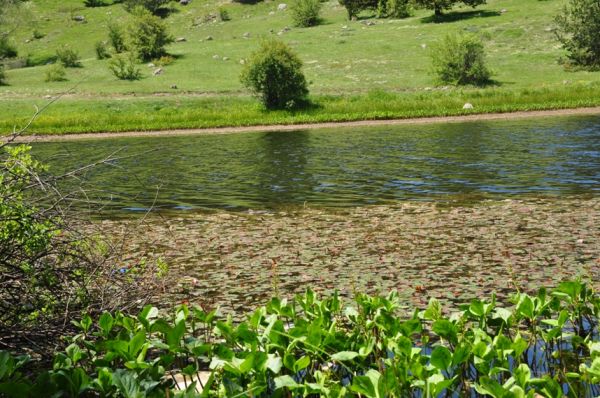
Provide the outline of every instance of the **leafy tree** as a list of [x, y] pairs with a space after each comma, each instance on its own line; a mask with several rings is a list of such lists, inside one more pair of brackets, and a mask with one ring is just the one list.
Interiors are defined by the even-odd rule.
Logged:
[[558, 38], [568, 52], [568, 56], [573, 64], [594, 69], [600, 68], [600, 1], [596, 0], [570, 0], [568, 4], [564, 7], [562, 13], [555, 18], [558, 25], [557, 34]]
[[112, 23], [108, 25], [108, 39], [111, 45], [116, 53], [121, 53], [127, 50], [124, 37], [123, 32], [120, 26]]
[[485, 4], [487, 0], [415, 0], [416, 5], [425, 8], [434, 10], [435, 16], [440, 18], [443, 14], [444, 10], [451, 9], [454, 5], [458, 3], [462, 3], [466, 5], [474, 8], [481, 4]]
[[172, 0], [124, 0], [123, 3], [126, 10], [130, 12], [134, 12], [136, 8], [141, 7], [145, 9], [154, 14], [162, 7], [170, 2]]
[[173, 38], [168, 34], [166, 26], [160, 18], [153, 15], [145, 9], [139, 7], [133, 12], [134, 18], [128, 29], [130, 49], [135, 52], [140, 60], [145, 61], [160, 57], [166, 53], [165, 46], [173, 42]]
[[308, 93], [307, 84], [301, 69], [302, 62], [283, 41], [271, 40], [262, 43], [258, 51], [252, 54], [241, 75], [242, 83], [260, 97], [264, 105], [269, 109], [279, 109], [294, 106], [305, 101]]
[[364, 10], [377, 10], [377, 17], [385, 17], [404, 18], [410, 16], [411, 12], [412, 0], [339, 0], [340, 4], [346, 8], [348, 14], [348, 18], [352, 19], [356, 17], [358, 13]]
[[479, 85], [489, 83], [491, 74], [486, 65], [485, 56], [485, 50], [482, 42], [477, 38], [471, 35], [448, 35], [442, 42], [433, 47], [432, 55], [433, 69], [441, 82], [447, 84], [464, 85], [468, 84]]
[[110, 60], [109, 64], [109, 68], [112, 73], [116, 77], [121, 80], [139, 80], [141, 77], [141, 72], [139, 68], [135, 65], [135, 57], [130, 53], [127, 57], [123, 54], [118, 54]]
[[295, 0], [291, 7], [292, 14], [292, 18], [296, 26], [303, 27], [309, 27], [318, 25], [320, 21], [319, 15], [321, 8], [321, 0]]
[[6, 77], [4, 69], [4, 65], [2, 64], [0, 64], [0, 86], [3, 85], [7, 84], [6, 79]]

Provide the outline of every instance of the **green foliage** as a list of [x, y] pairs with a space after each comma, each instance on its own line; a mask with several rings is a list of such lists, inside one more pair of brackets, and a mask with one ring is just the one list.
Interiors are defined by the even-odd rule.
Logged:
[[113, 57], [109, 62], [109, 69], [113, 74], [116, 77], [121, 80], [139, 80], [141, 77], [141, 73], [140, 69], [136, 66], [136, 57], [131, 54], [123, 55], [125, 54], [118, 54]]
[[319, 24], [320, 20], [319, 14], [321, 9], [321, 0], [294, 0], [291, 6], [291, 13], [295, 26], [302, 27], [308, 27], [315, 26]]
[[412, 0], [388, 0], [385, 4], [385, 10], [379, 14], [385, 15], [392, 18], [406, 18], [412, 15]]
[[[566, 387], [568, 397], [592, 397], [597, 394], [600, 380], [600, 345], [597, 341], [600, 310], [600, 297], [586, 285], [577, 281], [563, 282], [551, 294], [542, 289], [534, 296], [521, 293], [514, 294], [512, 308], [497, 307], [494, 297], [489, 301], [475, 300], [450, 317], [445, 316], [436, 300], [432, 299], [427, 309], [406, 317], [399, 316], [402, 303], [395, 293], [380, 298], [359, 294], [346, 306], [337, 294], [321, 299], [310, 290], [291, 301], [276, 298], [248, 315], [243, 322], [236, 324], [200, 307], [178, 306], [170, 317], [163, 317], [155, 307], [147, 306], [137, 316], [104, 312], [95, 323], [89, 315], [74, 323], [80, 329], [64, 351], [56, 354], [52, 368], [32, 378], [21, 375], [27, 359], [0, 352], [0, 390], [9, 396], [29, 397], [42, 390], [49, 396], [74, 396], [84, 391], [91, 396], [150, 396], [157, 397], [254, 396], [258, 397], [303, 396], [384, 398], [453, 396], [532, 397], [560, 397]], [[171, 376], [177, 374], [185, 380], [185, 387], [176, 387]], [[202, 371], [209, 374], [203, 383], [199, 377]]]
[[241, 82], [254, 93], [261, 98], [263, 105], [269, 109], [291, 108], [305, 101], [308, 94], [307, 84], [301, 69], [303, 64], [287, 45], [277, 40], [264, 41], [258, 50], [251, 55], [242, 72], [241, 77]]
[[135, 13], [137, 8], [143, 8], [153, 14], [157, 13], [159, 9], [170, 2], [172, 0], [124, 0], [123, 3], [124, 6], [127, 11]]
[[434, 72], [437, 76], [441, 83], [459, 85], [483, 85], [490, 82], [491, 73], [486, 66], [484, 45], [480, 40], [471, 35], [447, 35], [445, 39], [433, 47], [431, 54]]
[[126, 47], [124, 35], [120, 26], [112, 23], [108, 24], [108, 37], [110, 45], [111, 45], [116, 53], [121, 53], [127, 50], [127, 45]]
[[105, 0], [83, 0], [84, 5], [87, 7], [101, 7], [106, 5], [107, 4], [103, 1]]
[[18, 53], [16, 47], [11, 42], [8, 36], [1, 33], [0, 31], [0, 60], [9, 58], [13, 58], [17, 56]]
[[173, 42], [173, 38], [168, 34], [166, 25], [160, 18], [153, 15], [149, 12], [142, 8], [136, 8], [133, 12], [134, 17], [128, 28], [129, 41], [130, 45], [130, 50], [135, 52], [140, 60], [145, 61], [160, 57], [166, 53], [165, 46]]
[[219, 15], [219, 19], [224, 22], [232, 20], [229, 13], [228, 10], [224, 7], [219, 7], [218, 11]]
[[4, 65], [2, 64], [0, 64], [0, 85], [5, 85], [7, 84], [5, 71], [4, 69]]
[[67, 80], [66, 77], [66, 72], [65, 67], [61, 64], [54, 64], [50, 66], [49, 66], [45, 74], [45, 81], [48, 82], [58, 82]]
[[349, 20], [357, 17], [360, 12], [364, 10], [377, 10], [377, 16], [381, 18], [387, 17], [398, 18], [405, 18], [411, 15], [412, 11], [412, 0], [339, 0], [340, 4], [346, 8]]
[[570, 0], [560, 15], [556, 17], [556, 22], [558, 26], [557, 34], [558, 38], [568, 52], [568, 58], [575, 65], [595, 69], [600, 68], [600, 3], [596, 0]]
[[416, 5], [420, 7], [429, 9], [434, 10], [435, 16], [439, 17], [442, 16], [444, 10], [450, 9], [458, 3], [462, 3], [467, 6], [470, 6], [474, 8], [478, 6], [486, 3], [486, 0], [414, 0]]
[[65, 67], [77, 67], [81, 66], [78, 52], [74, 50], [67, 46], [64, 46], [56, 50], [56, 54], [57, 58], [61, 64]]
[[105, 41], [99, 41], [95, 43], [94, 48], [96, 55], [97, 59], [101, 60], [104, 59], [110, 58], [110, 52], [108, 51], [107, 44]]

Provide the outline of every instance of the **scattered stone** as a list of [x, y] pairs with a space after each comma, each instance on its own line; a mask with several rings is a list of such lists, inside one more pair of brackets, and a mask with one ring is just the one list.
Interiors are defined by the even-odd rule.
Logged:
[[53, 97], [50, 95], [45, 95], [44, 98], [46, 99], [50, 99]]
[[153, 63], [149, 63], [147, 66], [147, 67], [152, 68], [156, 67], [157, 66]]
[[552, 27], [548, 27], [543, 30], [546, 32], [550, 32], [554, 31], [554, 28]]
[[73, 20], [79, 22], [85, 22], [86, 20], [86, 18], [82, 15], [76, 15], [72, 17]]
[[275, 15], [275, 11], [270, 11], [269, 14], [270, 16]]
[[247, 62], [243, 59], [240, 59], [239, 63], [242, 65], [243, 65]]
[[365, 21], [361, 21], [361, 23], [367, 26], [372, 26], [376, 24], [374, 21], [368, 20], [363, 20]]
[[342, 29], [346, 30], [344, 29], [348, 29], [348, 26], [347, 25], [343, 25], [342, 28]]
[[220, 59], [220, 56], [215, 54], [212, 58], [216, 60]]
[[162, 74], [163, 70], [162, 68], [159, 68], [153, 71], [153, 76], [157, 76]]
[[185, 37], [178, 37], [180, 38], [176, 38], [175, 41], [176, 42], [185, 42], [187, 41]]
[[506, 10], [508, 9], [504, 8], [499, 12], [502, 14], [506, 13], [508, 11]]
[[173, 84], [169, 87], [172, 89], [177, 89], [178, 88], [176, 84]]
[[474, 106], [470, 103], [465, 103], [463, 107], [463, 109], [474, 109]]
[[430, 91], [433, 89], [430, 87], [425, 87], [424, 90], [426, 91]]
[[224, 61], [228, 61], [229, 59], [229, 57], [226, 57], [226, 56], [221, 59]]
[[571, 83], [571, 81], [569, 80], [563, 80], [563, 85], [567, 85]]
[[26, 39], [25, 42], [25, 43], [29, 43], [32, 41], [30, 39]]
[[428, 48], [427, 47], [427, 45], [425, 44], [421, 44], [421, 48], [424, 49]]
[[249, 32], [245, 32], [243, 35], [243, 38], [247, 38], [246, 39], [250, 37], [250, 33]]
[[282, 3], [280, 4], [279, 4], [277, 8], [279, 12], [280, 11], [283, 11], [287, 9], [287, 4], [283, 3]]
[[213, 39], [213, 37], [209, 35], [210, 36], [208, 36], [204, 39], [207, 41], [212, 41]]
[[292, 29], [287, 26], [285, 26], [282, 30], [283, 32], [287, 32], [291, 30]]

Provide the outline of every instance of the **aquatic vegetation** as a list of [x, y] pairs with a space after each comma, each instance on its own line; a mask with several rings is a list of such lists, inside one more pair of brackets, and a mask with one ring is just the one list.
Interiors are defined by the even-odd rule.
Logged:
[[580, 281], [565, 281], [550, 293], [543, 289], [533, 296], [518, 292], [512, 296], [512, 307], [498, 307], [494, 295], [487, 301], [476, 299], [456, 313], [446, 314], [437, 300], [432, 299], [426, 309], [405, 317], [398, 316], [402, 301], [394, 292], [384, 297], [359, 294], [347, 306], [336, 293], [321, 299], [311, 290], [290, 300], [274, 298], [265, 306], [258, 308], [239, 323], [220, 318], [216, 311], [195, 306], [179, 305], [170, 317], [161, 316], [156, 308], [148, 306], [136, 316], [104, 313], [95, 322], [87, 315], [75, 323], [80, 330], [64, 351], [56, 355], [52, 368], [33, 378], [21, 371], [29, 359], [0, 352], [0, 391], [12, 397], [36, 396], [39, 392], [71, 396], [132, 397], [284, 396], [441, 397], [537, 397], [592, 397], [600, 394], [600, 348], [598, 322], [600, 299], [597, 293]]

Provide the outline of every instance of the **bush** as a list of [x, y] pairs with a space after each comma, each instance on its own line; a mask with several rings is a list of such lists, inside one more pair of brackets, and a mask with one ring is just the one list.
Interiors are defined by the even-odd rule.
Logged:
[[32, 33], [32, 37], [37, 40], [41, 39], [45, 37], [45, 34], [37, 29], [34, 29]]
[[111, 45], [116, 53], [121, 53], [127, 50], [124, 37], [122, 30], [119, 25], [113, 24], [108, 24], [108, 37], [110, 45]]
[[17, 56], [18, 54], [16, 47], [11, 43], [8, 36], [2, 35], [0, 32], [0, 60], [9, 58], [13, 58]]
[[241, 79], [242, 83], [260, 97], [264, 105], [269, 109], [292, 107], [306, 100], [308, 92], [306, 80], [301, 70], [302, 62], [284, 43], [276, 40], [262, 42], [260, 49], [251, 55], [242, 72]]
[[385, 10], [379, 11], [380, 15], [385, 15], [392, 18], [406, 18], [412, 15], [412, 0], [388, 0], [385, 4]]
[[294, 24], [299, 27], [309, 27], [318, 25], [320, 21], [319, 15], [321, 8], [321, 4], [320, 0], [295, 0], [291, 7], [291, 14]]
[[117, 55], [110, 60], [109, 64], [109, 68], [112, 73], [120, 80], [139, 80], [141, 77], [141, 73], [140, 69], [136, 65], [136, 58], [131, 54], [127, 55]]
[[490, 82], [491, 73], [486, 66], [484, 46], [480, 40], [470, 35], [447, 35], [444, 40], [433, 47], [432, 56], [433, 69], [441, 82], [446, 84], [463, 85], [469, 84], [478, 85], [482, 85]]
[[230, 15], [227, 9], [223, 7], [219, 7], [218, 11], [219, 15], [219, 19], [224, 22], [226, 21], [230, 21], [231, 19]]
[[104, 41], [99, 41], [95, 43], [95, 51], [97, 59], [100, 60], [110, 58], [110, 54], [107, 47], [107, 43]]
[[61, 64], [65, 67], [80, 67], [79, 57], [78, 53], [74, 50], [66, 46], [57, 49], [56, 54], [57, 58]]
[[48, 82], [56, 82], [68, 80], [66, 78], [66, 72], [65, 67], [61, 64], [54, 64], [49, 67], [46, 72], [45, 77], [45, 81]]
[[106, 5], [106, 3], [102, 0], [84, 0], [83, 2], [86, 7], [101, 7]]
[[600, 3], [596, 0], [570, 0], [556, 20], [558, 25], [557, 36], [560, 41], [568, 52], [568, 57], [573, 64], [593, 69], [600, 69]]
[[485, 4], [487, 0], [414, 0], [416, 5], [423, 8], [434, 10], [434, 15], [438, 18], [442, 16], [444, 10], [451, 9], [455, 4], [460, 3], [474, 8], [481, 4]]
[[145, 9], [151, 13], [155, 13], [162, 7], [170, 2], [170, 0], [124, 0], [123, 2], [125, 9], [129, 12], [136, 12], [135, 10], [140, 7]]
[[165, 46], [173, 42], [173, 38], [168, 34], [166, 26], [161, 19], [153, 15], [144, 9], [137, 8], [134, 13], [134, 18], [128, 29], [129, 36], [130, 50], [134, 51], [140, 60], [145, 61], [160, 57], [166, 53]]
[[4, 69], [4, 65], [2, 64], [0, 64], [0, 87], [1, 85], [5, 85], [7, 84], [5, 71]]

